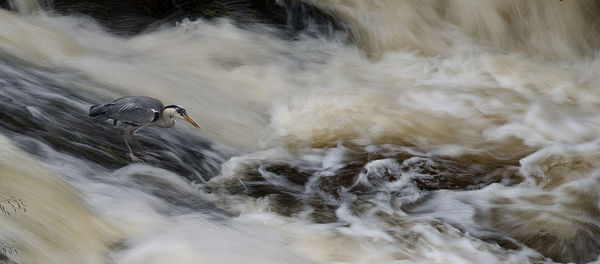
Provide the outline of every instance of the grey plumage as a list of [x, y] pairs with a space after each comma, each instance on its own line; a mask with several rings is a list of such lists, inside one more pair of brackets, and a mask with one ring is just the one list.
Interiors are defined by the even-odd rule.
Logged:
[[101, 104], [92, 106], [89, 111], [89, 116], [94, 118], [95, 122], [110, 121], [115, 127], [141, 126], [158, 120], [164, 108], [163, 103], [159, 100], [151, 97], [141, 96], [126, 96], [105, 104]]
[[89, 116], [93, 118], [95, 122], [107, 122], [119, 129], [122, 137], [128, 148], [130, 155], [133, 160], [137, 160], [130, 147], [125, 136], [125, 130], [129, 129], [129, 134], [138, 146], [142, 155], [146, 155], [134, 134], [138, 131], [147, 126], [156, 126], [165, 128], [172, 127], [175, 123], [175, 117], [182, 118], [194, 126], [200, 128], [187, 114], [186, 110], [180, 106], [176, 105], [170, 105], [165, 107], [161, 101], [154, 98], [143, 96], [125, 96], [108, 103], [90, 106], [89, 112]]

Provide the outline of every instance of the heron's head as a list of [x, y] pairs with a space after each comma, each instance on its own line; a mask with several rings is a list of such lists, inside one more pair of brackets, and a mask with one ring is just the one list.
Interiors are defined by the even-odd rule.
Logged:
[[165, 115], [169, 117], [169, 118], [173, 118], [177, 117], [182, 119], [186, 121], [192, 125], [200, 129], [199, 125], [188, 116], [186, 110], [182, 107], [178, 105], [170, 105], [165, 107], [163, 111], [163, 115]]

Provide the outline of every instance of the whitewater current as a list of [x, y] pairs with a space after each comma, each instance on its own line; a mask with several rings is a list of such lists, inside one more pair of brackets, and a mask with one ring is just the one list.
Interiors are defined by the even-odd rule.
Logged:
[[[335, 19], [341, 28], [327, 33], [301, 32], [292, 39], [275, 27], [257, 23], [242, 26], [229, 19], [186, 19], [132, 36], [115, 36], [89, 17], [53, 13], [50, 6], [31, 1], [13, 1], [16, 11], [0, 10], [0, 205], [8, 209], [0, 217], [0, 262], [26, 264], [40, 263], [115, 264], [201, 263], [600, 263], [600, 96], [600, 3], [589, 1], [487, 1], [304, 0]], [[146, 128], [137, 135], [147, 154], [143, 162], [131, 162], [117, 129], [94, 123], [86, 114], [90, 106], [128, 95], [145, 95], [185, 107], [201, 131], [180, 121], [171, 129]]]

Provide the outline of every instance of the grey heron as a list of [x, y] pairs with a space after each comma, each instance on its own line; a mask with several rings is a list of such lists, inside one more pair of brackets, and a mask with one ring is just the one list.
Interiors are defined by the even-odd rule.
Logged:
[[142, 155], [146, 155], [145, 154], [140, 144], [135, 137], [135, 133], [148, 126], [156, 126], [166, 128], [174, 127], [176, 117], [183, 119], [198, 128], [200, 128], [187, 114], [186, 110], [182, 107], [178, 105], [172, 105], [164, 106], [160, 100], [151, 97], [143, 96], [125, 96], [108, 103], [95, 105], [91, 106], [89, 110], [89, 116], [93, 118], [95, 122], [107, 122], [115, 127], [120, 129], [121, 136], [130, 152], [130, 156], [134, 161], [138, 160], [134, 154], [125, 136], [125, 131], [129, 129], [129, 134], [137, 145]]

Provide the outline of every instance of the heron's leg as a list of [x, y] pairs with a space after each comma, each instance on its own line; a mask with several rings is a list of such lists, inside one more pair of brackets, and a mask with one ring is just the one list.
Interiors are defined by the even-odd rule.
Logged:
[[120, 131], [122, 138], [124, 141], [129, 151], [131, 157], [133, 161], [136, 161], [137, 157], [133, 154], [132, 150], [125, 136], [125, 129], [120, 129]]
[[136, 129], [131, 129], [130, 132], [130, 134], [134, 141], [137, 145], [141, 153], [142, 156], [146, 155], [141, 145], [137, 140], [134, 135], [134, 133], [138, 130]]

